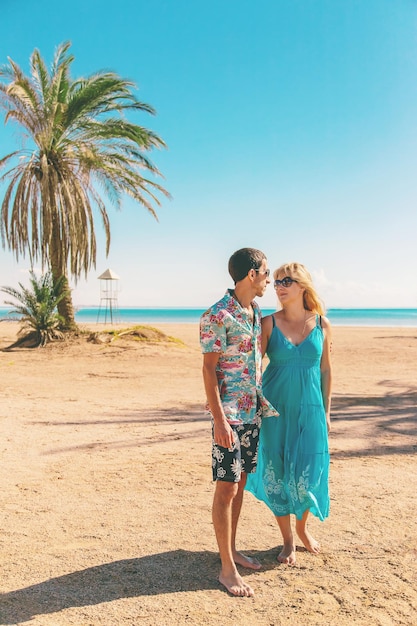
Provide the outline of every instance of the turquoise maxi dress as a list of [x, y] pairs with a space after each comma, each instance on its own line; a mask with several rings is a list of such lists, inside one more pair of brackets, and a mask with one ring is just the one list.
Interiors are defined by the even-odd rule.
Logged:
[[315, 326], [308, 336], [297, 346], [291, 343], [275, 324], [273, 316], [273, 327], [267, 348], [269, 363], [263, 375], [263, 389], [265, 397], [280, 413], [279, 418], [271, 417], [262, 420], [256, 473], [247, 475], [246, 489], [266, 503], [276, 517], [294, 513], [299, 520], [307, 509], [322, 521], [328, 516], [330, 503], [328, 486], [329, 466], [328, 438], [325, 411], [322, 399], [320, 365], [324, 338], [318, 315]]

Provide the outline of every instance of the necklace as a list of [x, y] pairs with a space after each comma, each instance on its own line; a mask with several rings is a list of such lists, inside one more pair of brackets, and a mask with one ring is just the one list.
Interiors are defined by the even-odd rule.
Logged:
[[[305, 310], [304, 315], [303, 326], [301, 331], [300, 338], [301, 339], [303, 338], [305, 333], [307, 320], [308, 320], [307, 315], [307, 310]], [[286, 317], [285, 313], [285, 309], [284, 312], [284, 316], [288, 325], [289, 322]], [[298, 321], [294, 323], [298, 324]], [[293, 330], [292, 332], [294, 332]]]
[[307, 312], [305, 309], [304, 321], [303, 330], [302, 328], [301, 337], [305, 336], [304, 335], [306, 326], [307, 318]]

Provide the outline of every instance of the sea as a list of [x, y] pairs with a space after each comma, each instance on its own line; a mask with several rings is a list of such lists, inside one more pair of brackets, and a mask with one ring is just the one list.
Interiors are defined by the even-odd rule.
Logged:
[[[76, 309], [75, 318], [77, 323], [86, 323], [125, 324], [130, 325], [134, 324], [171, 323], [198, 323], [200, 316], [204, 312], [204, 308], [160, 308], [134, 307], [113, 309], [112, 311], [98, 307], [80, 307]], [[417, 308], [390, 309], [376, 308], [363, 309], [355, 308], [329, 308], [326, 313], [333, 326], [359, 326], [382, 327], [417, 327]], [[16, 316], [11, 315], [7, 307], [0, 307], [0, 320], [16, 319]], [[261, 310], [263, 315], [271, 314], [275, 310], [266, 308]]]
[[[204, 309], [194, 308], [161, 308], [137, 307], [119, 308], [111, 310], [98, 307], [77, 307], [75, 314], [75, 321], [81, 324], [105, 323], [110, 324], [151, 324], [156, 323], [197, 324]], [[417, 309], [328, 309], [326, 314], [333, 326], [358, 326], [405, 327], [417, 328]], [[16, 319], [16, 316], [11, 315], [7, 307], [0, 307], [0, 320]], [[265, 309], [261, 310], [263, 315], [273, 313], [275, 309]]]

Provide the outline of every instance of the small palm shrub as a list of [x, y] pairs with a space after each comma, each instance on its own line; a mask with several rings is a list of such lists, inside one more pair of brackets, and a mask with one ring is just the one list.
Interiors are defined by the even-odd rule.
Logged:
[[57, 311], [57, 304], [68, 295], [68, 290], [64, 288], [65, 282], [63, 277], [54, 284], [51, 272], [38, 277], [31, 270], [30, 275], [30, 289], [18, 283], [21, 290], [5, 286], [0, 289], [18, 302], [5, 301], [5, 304], [15, 307], [10, 312], [19, 315], [22, 326], [19, 333], [22, 337], [19, 343], [32, 341], [35, 346], [44, 346], [51, 341], [64, 338], [60, 328], [64, 321]]

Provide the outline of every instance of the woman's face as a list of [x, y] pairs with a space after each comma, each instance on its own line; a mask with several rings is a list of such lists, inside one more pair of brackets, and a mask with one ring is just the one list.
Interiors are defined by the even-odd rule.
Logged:
[[278, 299], [283, 306], [290, 302], [296, 301], [303, 298], [304, 288], [300, 287], [296, 280], [289, 275], [284, 273], [280, 273], [274, 281], [274, 287], [276, 291]]

